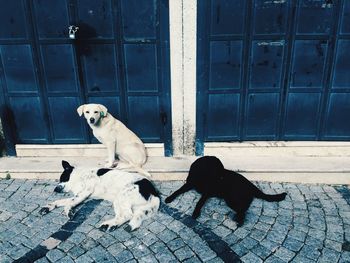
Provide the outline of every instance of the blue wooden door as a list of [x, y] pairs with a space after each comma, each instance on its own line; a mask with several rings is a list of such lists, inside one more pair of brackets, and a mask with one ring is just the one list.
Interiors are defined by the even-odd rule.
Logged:
[[350, 64], [346, 58], [350, 52], [350, 5], [349, 1], [290, 0], [274, 1], [256, 0], [252, 1], [238, 0], [213, 0], [198, 2], [197, 105], [197, 150], [201, 154], [204, 141], [282, 140], [350, 140], [350, 124], [347, 120], [350, 113]]
[[[0, 0], [0, 78], [3, 124], [8, 135], [14, 143], [87, 143], [95, 141], [85, 121], [78, 116], [76, 110], [81, 103], [100, 103], [106, 105], [110, 113], [123, 122], [146, 142], [164, 142], [168, 154], [170, 150], [171, 129], [170, 124], [170, 108], [168, 22], [168, 10], [167, 1], [107, 0], [16, 0], [10, 1]], [[70, 24], [79, 27], [75, 39], [69, 39], [68, 30]]]

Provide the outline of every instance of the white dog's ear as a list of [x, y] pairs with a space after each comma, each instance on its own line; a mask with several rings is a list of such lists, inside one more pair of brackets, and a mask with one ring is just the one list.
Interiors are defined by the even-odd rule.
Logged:
[[107, 115], [108, 110], [107, 109], [104, 105], [99, 104], [100, 112], [101, 117], [106, 117]]
[[78, 111], [79, 116], [82, 116], [84, 109], [85, 104], [82, 105], [77, 108], [77, 113]]
[[64, 169], [65, 170], [71, 170], [75, 168], [73, 167], [69, 164], [70, 163], [64, 160], [62, 160], [62, 166]]

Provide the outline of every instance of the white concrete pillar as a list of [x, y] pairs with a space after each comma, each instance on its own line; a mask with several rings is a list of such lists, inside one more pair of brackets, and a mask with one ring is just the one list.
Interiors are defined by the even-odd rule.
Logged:
[[170, 57], [171, 79], [172, 121], [172, 129], [173, 151], [174, 156], [183, 155], [194, 155], [195, 151], [196, 115], [196, 53], [197, 9], [197, 0], [169, 0], [170, 30]]

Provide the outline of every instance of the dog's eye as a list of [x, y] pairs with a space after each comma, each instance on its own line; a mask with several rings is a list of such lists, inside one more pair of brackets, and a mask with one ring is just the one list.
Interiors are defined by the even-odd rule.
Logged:
[[95, 114], [99, 113], [97, 112], [99, 111], [94, 111]]
[[89, 111], [84, 112], [88, 114], [89, 114]]

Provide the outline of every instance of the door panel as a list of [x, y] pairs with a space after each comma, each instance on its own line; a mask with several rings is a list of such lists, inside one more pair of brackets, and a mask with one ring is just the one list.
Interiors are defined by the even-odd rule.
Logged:
[[[158, 91], [157, 78], [157, 66], [156, 49], [155, 45], [151, 44], [129, 44], [124, 46], [125, 54], [126, 75], [127, 85], [127, 90], [140, 92], [145, 91]], [[146, 67], [144, 63], [148, 63]]]
[[98, 0], [100, 1], [92, 0], [77, 0], [78, 18], [80, 27], [78, 31], [78, 37], [85, 38], [89, 38], [93, 37], [100, 38], [113, 38], [113, 20], [111, 2], [110, 0]]
[[25, 143], [29, 141], [39, 143], [43, 143], [47, 142], [47, 135], [46, 124], [44, 119], [41, 105], [40, 98], [36, 96], [32, 97], [10, 97], [9, 101], [15, 125], [15, 130], [16, 136], [20, 143]]
[[122, 15], [123, 29], [123, 34], [125, 39], [156, 39], [156, 1], [152, 0], [145, 0], [141, 1], [137, 0], [121, 0]]
[[344, 34], [350, 34], [350, 1], [344, 1], [343, 6], [342, 12], [341, 27], [341, 33]]
[[327, 50], [327, 43], [323, 41], [311, 40], [301, 40], [295, 42], [294, 54], [292, 63], [293, 65], [292, 71], [291, 88], [322, 88], [322, 83], [324, 71], [326, 54]]
[[244, 17], [244, 12], [241, 11], [245, 9], [246, 1], [244, 0], [233, 0], [229, 1], [221, 0], [211, 0], [211, 35], [238, 35], [243, 33]]
[[33, 0], [34, 10], [34, 15], [36, 23], [36, 27], [38, 31], [38, 37], [41, 39], [67, 39], [67, 32], [69, 24], [68, 7], [68, 0], [53, 1], [41, 0]]
[[238, 89], [240, 86], [241, 77], [242, 51], [242, 45], [241, 41], [212, 41], [210, 48], [210, 71], [209, 75], [210, 81], [210, 89], [213, 90], [219, 89], [223, 90], [232, 89]]
[[282, 70], [283, 56], [283, 46], [279, 46], [267, 45], [272, 42], [264, 41], [254, 41], [252, 44], [251, 73], [250, 74], [250, 88], [255, 88], [264, 89], [268, 88], [279, 89], [281, 85]]
[[73, 49], [71, 45], [41, 45], [41, 51], [44, 69], [46, 83], [48, 91], [56, 93], [65, 92], [78, 92], [78, 82], [75, 62]]
[[286, 138], [309, 137], [311, 140], [317, 137], [318, 122], [320, 105], [321, 101], [321, 94], [317, 93], [290, 93], [288, 96], [287, 108], [285, 130], [285, 134]]
[[259, 0], [255, 0], [254, 3], [255, 4], [254, 9], [254, 34], [282, 34], [286, 33], [287, 27], [288, 1], [273, 1]]
[[83, 128], [76, 110], [81, 103], [77, 97], [49, 97], [48, 101], [49, 103], [51, 119], [51, 124], [53, 128], [53, 143], [59, 143], [63, 141], [77, 142], [83, 142], [82, 140], [85, 136]]
[[347, 138], [350, 133], [350, 124], [349, 120], [350, 112], [350, 93], [335, 93], [330, 95], [329, 103], [326, 116], [325, 129], [325, 134], [326, 138], [339, 137], [343, 137]]
[[94, 45], [89, 45], [89, 49], [91, 50], [91, 54], [88, 56], [83, 56], [84, 74], [85, 84], [86, 88], [89, 93], [110, 92], [119, 92], [119, 87], [117, 75], [117, 69], [116, 52], [114, 44], [102, 44]]
[[3, 70], [8, 92], [12, 93], [15, 92], [25, 93], [32, 92], [37, 92], [38, 88], [38, 84], [36, 80], [34, 69], [32, 53], [30, 45], [2, 45], [0, 48], [0, 53], [2, 60]]
[[342, 88], [349, 88], [350, 86], [350, 61], [349, 56], [350, 44], [350, 40], [340, 40], [338, 43], [337, 51], [336, 55], [334, 73], [332, 87], [333, 89]]
[[128, 101], [129, 108], [128, 113], [129, 120], [128, 124], [131, 130], [138, 134], [142, 139], [150, 141], [158, 141], [161, 137], [161, 130], [159, 129], [159, 125], [149, 125], [155, 123], [159, 123], [160, 119], [159, 110], [159, 99], [154, 96], [129, 96]]
[[329, 34], [331, 30], [332, 22], [333, 24], [332, 17], [334, 10], [333, 4], [327, 5], [327, 1], [304, 0], [300, 0], [298, 8], [297, 29], [297, 34], [311, 34], [309, 35], [318, 34]]
[[228, 139], [233, 137], [237, 137], [239, 132], [239, 127], [238, 123], [239, 119], [239, 106], [240, 94], [210, 94], [209, 97], [209, 105], [208, 118], [207, 132], [206, 137], [210, 140], [219, 140], [222, 138]]
[[265, 138], [271, 137], [272, 139], [275, 138], [276, 134], [279, 103], [279, 93], [263, 94], [255, 93], [257, 94], [249, 94], [248, 99], [247, 111], [246, 128], [246, 138], [251, 138], [249, 137], [258, 138], [260, 137]]
[[0, 12], [1, 21], [2, 23], [0, 27], [0, 39], [27, 39], [27, 32], [25, 16], [24, 1], [22, 0], [13, 0], [9, 1], [3, 0], [0, 3], [1, 7]]

